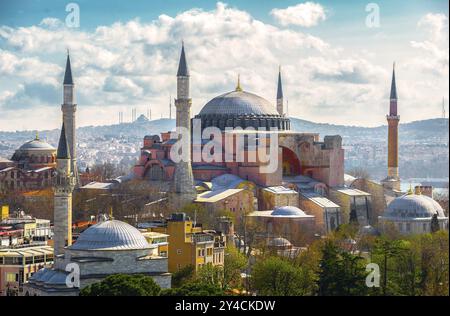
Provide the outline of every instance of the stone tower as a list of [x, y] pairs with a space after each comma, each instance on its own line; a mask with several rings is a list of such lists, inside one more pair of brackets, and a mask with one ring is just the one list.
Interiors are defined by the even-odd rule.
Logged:
[[[193, 201], [197, 195], [194, 187], [193, 176], [191, 161], [191, 109], [192, 101], [189, 94], [189, 72], [186, 60], [185, 51], [183, 42], [177, 75], [177, 97], [175, 101], [176, 113], [176, 127], [178, 135], [182, 134], [183, 142], [190, 145], [185, 147], [189, 152], [183, 153], [184, 159], [176, 164], [173, 185], [174, 200], [178, 207], [182, 207], [184, 205]], [[190, 131], [187, 133], [183, 133], [183, 131]]]
[[72, 194], [75, 184], [75, 179], [71, 167], [71, 159], [68, 142], [66, 136], [65, 123], [63, 122], [58, 146], [56, 159], [57, 163], [56, 170], [57, 175], [55, 180], [54, 197], [54, 252], [55, 256], [59, 255], [64, 253], [64, 247], [72, 244]]
[[279, 67], [278, 82], [277, 93], [277, 97], [276, 101], [277, 109], [278, 113], [282, 116], [284, 115], [283, 100], [282, 82], [281, 79], [281, 67]]
[[77, 105], [75, 104], [74, 85], [71, 68], [70, 57], [68, 53], [65, 72], [63, 86], [63, 105], [62, 103], [61, 108], [63, 115], [63, 122], [65, 126], [66, 130], [66, 135], [69, 147], [70, 154], [71, 158], [71, 169], [73, 173], [75, 178], [75, 182], [77, 187], [79, 186], [79, 178], [77, 165], [76, 148], [76, 114]]
[[400, 182], [398, 166], [398, 128], [400, 117], [397, 112], [397, 96], [395, 74], [395, 64], [394, 62], [393, 69], [390, 96], [390, 110], [387, 116], [388, 128], [388, 171], [387, 178], [383, 180], [383, 184], [389, 189], [400, 190]]

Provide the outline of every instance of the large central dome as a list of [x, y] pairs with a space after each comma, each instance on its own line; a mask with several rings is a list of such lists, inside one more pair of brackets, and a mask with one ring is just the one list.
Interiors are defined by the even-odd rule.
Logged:
[[200, 112], [199, 115], [209, 115], [213, 114], [220, 115], [269, 115], [279, 116], [279, 114], [273, 105], [265, 99], [257, 95], [243, 91], [233, 91], [221, 95], [214, 98], [207, 103]]
[[290, 124], [289, 119], [279, 114], [274, 105], [265, 99], [255, 94], [244, 91], [238, 87], [235, 91], [229, 92], [216, 97], [209, 101], [202, 109], [199, 114], [194, 117], [201, 120], [203, 128], [214, 126], [224, 130], [227, 126], [232, 128], [239, 127], [243, 128], [252, 127], [256, 129], [261, 127], [267, 130], [274, 128], [281, 130], [286, 130], [290, 128]]

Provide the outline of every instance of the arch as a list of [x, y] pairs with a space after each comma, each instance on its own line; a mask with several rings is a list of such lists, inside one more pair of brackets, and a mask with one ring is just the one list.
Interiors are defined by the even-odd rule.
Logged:
[[296, 153], [287, 147], [281, 146], [282, 148], [282, 170], [283, 176], [293, 176], [300, 175], [301, 173], [301, 166], [300, 161]]

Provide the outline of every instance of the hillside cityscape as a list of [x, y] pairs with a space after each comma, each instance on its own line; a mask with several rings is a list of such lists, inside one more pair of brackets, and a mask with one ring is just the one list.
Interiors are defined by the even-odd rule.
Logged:
[[[88, 126], [78, 128], [79, 144], [78, 142], [79, 166], [81, 170], [99, 164], [110, 163], [123, 166], [122, 170], [131, 169], [136, 162], [138, 149], [142, 138], [146, 135], [151, 135], [174, 130], [176, 120], [167, 118], [150, 120], [142, 113], [134, 122], [117, 124], [106, 126]], [[423, 182], [433, 183], [439, 187], [444, 187], [448, 183], [449, 159], [448, 152], [449, 136], [448, 129], [449, 119], [434, 119], [401, 124], [399, 128], [399, 136], [401, 143], [399, 148], [400, 156], [399, 167], [406, 183], [411, 182], [416, 183], [418, 178]], [[345, 171], [357, 168], [364, 168], [373, 179], [380, 180], [384, 177], [383, 168], [387, 162], [387, 149], [386, 145], [387, 131], [386, 126], [382, 126], [371, 128], [316, 123], [295, 118], [291, 118], [293, 130], [300, 132], [310, 132], [322, 135], [342, 135], [345, 152]], [[32, 131], [0, 132], [0, 157], [11, 157], [15, 149], [38, 133], [41, 138], [56, 146], [60, 130], [48, 130], [46, 131]]]

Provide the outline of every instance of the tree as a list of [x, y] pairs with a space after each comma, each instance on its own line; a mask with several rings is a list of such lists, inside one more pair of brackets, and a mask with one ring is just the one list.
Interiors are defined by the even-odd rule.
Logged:
[[194, 280], [195, 276], [195, 267], [192, 265], [187, 265], [176, 272], [172, 274], [172, 287], [179, 287], [183, 284], [190, 281]]
[[339, 248], [332, 240], [327, 240], [322, 249], [322, 259], [320, 262], [320, 269], [318, 282], [319, 294], [321, 296], [346, 296], [365, 295], [367, 292], [367, 288], [365, 284], [366, 274], [363, 258], [341, 250]]
[[440, 230], [439, 222], [438, 218], [438, 214], [436, 213], [432, 216], [431, 223], [431, 232], [434, 233]]
[[391, 271], [389, 263], [399, 258], [402, 253], [405, 249], [404, 241], [396, 239], [395, 240], [389, 239], [385, 237], [380, 237], [375, 243], [372, 255], [372, 261], [380, 265], [380, 271], [382, 278], [382, 284], [381, 286], [383, 295], [394, 294], [398, 291], [395, 289], [396, 285], [395, 278], [388, 273]]
[[151, 277], [143, 275], [114, 274], [116, 275], [110, 275], [100, 282], [88, 286], [82, 289], [80, 293], [81, 296], [158, 296], [162, 289], [157, 285]]
[[347, 172], [347, 173], [352, 176], [359, 179], [370, 179], [370, 175], [368, 171], [365, 168], [361, 167], [355, 167], [351, 169]]
[[223, 272], [223, 285], [222, 287], [224, 290], [235, 289], [235, 288], [240, 289], [242, 285], [241, 271], [247, 266], [248, 262], [246, 256], [240, 252], [239, 252], [237, 248], [231, 245], [228, 245], [225, 251], [224, 265]]
[[291, 262], [280, 257], [272, 256], [270, 257], [264, 258], [255, 264], [252, 271], [252, 286], [258, 295], [285, 296], [296, 296], [307, 295], [304, 290], [304, 274], [301, 268], [296, 266]]
[[220, 286], [214, 285], [208, 282], [203, 282], [199, 280], [196, 280], [185, 283], [181, 287], [162, 290], [160, 295], [163, 296], [222, 296], [226, 294], [221, 288]]

